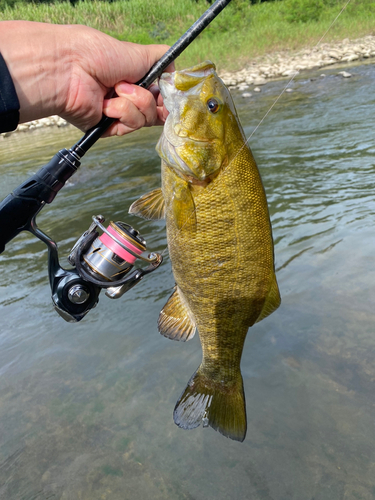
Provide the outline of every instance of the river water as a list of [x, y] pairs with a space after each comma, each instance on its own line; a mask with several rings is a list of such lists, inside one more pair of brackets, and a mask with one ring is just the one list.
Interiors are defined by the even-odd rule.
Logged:
[[[340, 78], [337, 69], [303, 74], [292, 83], [293, 93], [285, 93], [250, 141], [268, 194], [274, 234], [277, 272], [283, 303], [275, 313], [249, 330], [241, 363], [247, 402], [248, 430], [244, 443], [232, 442], [210, 428], [185, 431], [174, 425], [172, 415], [175, 402], [202, 358], [198, 335], [188, 343], [172, 342], [157, 333], [158, 314], [174, 285], [169, 259], [154, 273], [116, 302], [102, 295], [98, 306], [79, 324], [67, 324], [54, 311], [50, 302], [45, 245], [27, 233], [18, 236], [0, 257], [0, 498], [6, 500], [177, 500], [217, 500], [238, 499], [265, 500], [369, 500], [375, 498], [375, 272], [374, 196], [375, 180], [375, 66], [370, 64], [349, 68], [353, 78]], [[126, 215], [131, 202], [160, 184], [159, 160], [154, 149], [161, 129], [143, 130], [126, 137], [102, 140], [87, 154], [80, 169], [51, 205], [44, 208], [38, 219], [39, 226], [58, 242], [61, 256], [67, 256], [74, 241], [90, 224], [93, 213], [134, 224], [144, 235], [151, 250], [162, 251], [166, 245], [164, 222], [149, 222]], [[60, 149], [71, 146], [82, 134], [69, 127], [14, 135], [0, 141], [1, 199]], [[273, 82], [249, 99], [233, 93], [246, 134], [250, 135], [286, 82]]]

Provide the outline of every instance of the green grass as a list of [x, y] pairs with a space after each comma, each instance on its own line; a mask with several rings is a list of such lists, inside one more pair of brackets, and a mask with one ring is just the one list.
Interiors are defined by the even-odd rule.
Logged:
[[[352, 0], [333, 27], [329, 27], [346, 2], [342, 0], [285, 0], [251, 5], [248, 0], [232, 0], [231, 4], [226, 8], [184, 53], [177, 62], [178, 67], [187, 66], [206, 59], [212, 59], [220, 69], [238, 69], [255, 57], [276, 51], [300, 49], [307, 46], [314, 46], [322, 36], [329, 29], [324, 41], [341, 40], [345, 38], [355, 38], [370, 34], [375, 34], [375, 3], [370, 0]], [[173, 44], [178, 38], [207, 8], [208, 4], [203, 0], [120, 0], [109, 3], [104, 1], [82, 1], [73, 6], [67, 2], [51, 4], [36, 4], [16, 2], [13, 8], [3, 5], [8, 0], [0, 0], [0, 20], [20, 19], [63, 24], [68, 23], [89, 25], [122, 40], [143, 43], [162, 43]]]

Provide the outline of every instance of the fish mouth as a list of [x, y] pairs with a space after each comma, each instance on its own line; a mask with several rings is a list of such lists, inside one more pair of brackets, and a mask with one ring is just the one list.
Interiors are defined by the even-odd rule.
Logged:
[[[189, 182], [194, 183], [204, 182], [206, 178], [211, 176], [204, 173], [200, 175], [196, 172], [193, 171], [181, 157], [178, 153], [177, 146], [170, 141], [168, 137], [163, 133], [158, 142], [156, 149], [160, 157], [165, 161], [167, 165], [171, 168], [182, 178], [183, 178]], [[202, 141], [202, 145], [206, 145], [206, 141]], [[183, 141], [186, 142], [186, 139]]]
[[195, 175], [184, 161], [182, 160], [177, 151], [177, 147], [182, 144], [176, 144], [168, 139], [165, 133], [163, 133], [158, 142], [156, 149], [160, 157], [171, 167], [176, 171], [183, 174], [190, 176], [195, 176]]

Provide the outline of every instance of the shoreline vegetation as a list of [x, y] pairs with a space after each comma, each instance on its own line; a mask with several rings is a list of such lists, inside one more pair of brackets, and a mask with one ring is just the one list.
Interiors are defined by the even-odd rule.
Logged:
[[[176, 61], [176, 68], [188, 67], [207, 59], [214, 61], [220, 75], [230, 89], [261, 91], [260, 87], [270, 80], [293, 77], [297, 72], [340, 64], [349, 64], [375, 57], [375, 4], [370, 0], [358, 0], [350, 2], [339, 0], [282, 0], [252, 4], [247, 0], [233, 0], [228, 6]], [[117, 38], [138, 43], [164, 43], [172, 45], [207, 8], [209, 4], [204, 0], [168, 0], [150, 2], [149, 0], [81, 1], [73, 5], [68, 2], [48, 3], [24, 3], [13, 0], [0, 0], [0, 20], [19, 19], [64, 24], [86, 24]], [[19, 125], [17, 132], [49, 126], [63, 126], [67, 123], [61, 118], [54, 116]], [[9, 2], [15, 4], [11, 8]], [[15, 132], [1, 135], [7, 136]]]

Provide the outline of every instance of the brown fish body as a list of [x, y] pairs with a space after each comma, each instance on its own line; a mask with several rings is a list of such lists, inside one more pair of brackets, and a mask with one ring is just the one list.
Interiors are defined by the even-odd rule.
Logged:
[[[273, 242], [266, 198], [259, 172], [251, 152], [245, 143], [238, 119], [230, 103], [223, 112], [224, 132], [219, 131], [211, 142], [204, 144], [202, 140], [188, 145], [187, 151], [178, 139], [168, 152], [162, 138], [159, 143], [162, 159], [162, 184], [163, 214], [166, 220], [168, 247], [177, 288], [160, 314], [159, 329], [163, 335], [178, 340], [189, 340], [198, 328], [203, 353], [202, 363], [177, 403], [174, 414], [175, 422], [182, 428], [196, 428], [202, 421], [229, 437], [242, 441], [246, 432], [246, 415], [240, 363], [244, 343], [248, 328], [278, 307], [280, 300], [274, 269]], [[180, 104], [177, 129], [183, 137], [190, 125], [194, 135], [194, 124], [198, 121], [198, 127], [204, 127], [204, 108], [192, 99], [195, 112], [189, 112], [189, 101]], [[219, 82], [214, 81], [200, 87], [200, 101], [210, 99], [210, 95], [219, 95], [218, 101], [226, 103], [221, 81], [214, 75]], [[133, 205], [130, 212], [145, 216], [142, 205], [150, 206], [150, 195], [147, 195]], [[181, 74], [176, 72], [175, 81], [180, 78], [180, 86], [190, 88]], [[176, 168], [175, 158], [183, 158], [182, 168]], [[204, 65], [199, 65], [198, 70], [205, 70]], [[194, 75], [194, 67], [187, 76]]]

